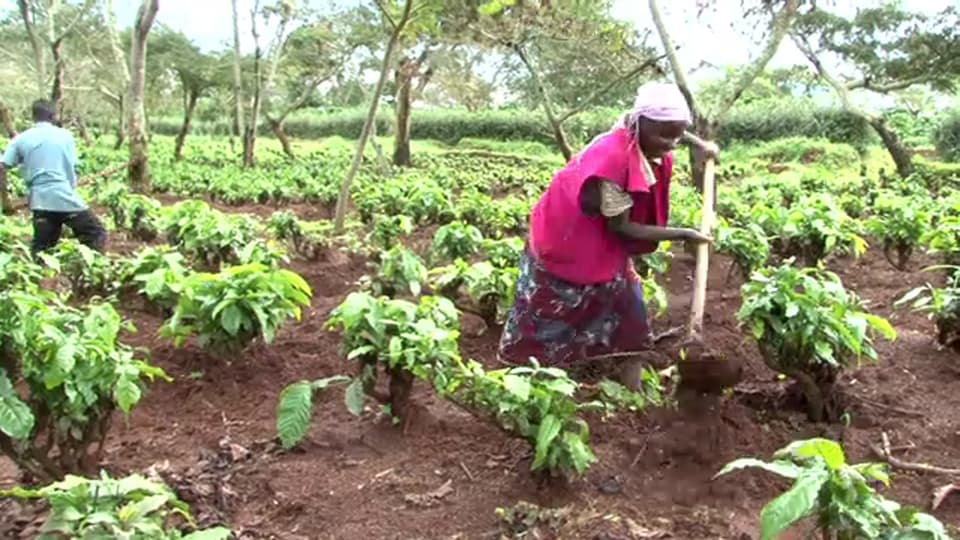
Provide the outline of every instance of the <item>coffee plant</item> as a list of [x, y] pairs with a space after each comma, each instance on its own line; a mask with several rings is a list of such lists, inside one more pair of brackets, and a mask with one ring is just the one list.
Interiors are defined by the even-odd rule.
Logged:
[[[111, 304], [97, 303], [80, 308], [63, 304], [55, 296], [35, 290], [4, 291], [0, 296], [0, 340], [3, 346], [0, 361], [0, 450], [26, 473], [38, 481], [58, 479], [67, 473], [87, 471], [95, 463], [111, 424], [114, 409], [127, 413], [141, 400], [145, 381], [159, 377], [168, 379], [162, 370], [138, 358], [133, 349], [117, 341], [122, 330], [133, 330], [132, 324], [124, 322]], [[13, 385], [18, 380], [24, 381], [25, 397]]]
[[875, 463], [848, 464], [842, 447], [836, 442], [826, 439], [816, 438], [794, 442], [774, 453], [772, 462], [751, 458], [742, 458], [727, 464], [716, 476], [722, 476], [745, 468], [756, 467], [793, 481], [793, 485], [786, 491], [766, 504], [760, 514], [761, 540], [773, 540], [795, 523], [807, 517], [812, 517], [823, 538], [842, 540], [879, 539], [950, 540], [945, 528], [937, 519], [914, 508], [903, 506], [878, 494], [869, 483], [878, 482], [888, 486], [890, 482], [884, 465]]
[[899, 270], [906, 270], [910, 258], [931, 226], [932, 216], [928, 197], [921, 196], [907, 197], [890, 191], [879, 193], [872, 207], [872, 215], [866, 222], [866, 228], [871, 235], [881, 242], [885, 258], [893, 266]]
[[805, 398], [811, 420], [835, 419], [839, 416], [834, 387], [841, 370], [864, 357], [876, 361], [872, 334], [876, 332], [890, 340], [897, 335], [887, 319], [863, 311], [862, 303], [856, 295], [846, 290], [836, 274], [819, 268], [798, 269], [788, 261], [781, 266], [759, 270], [742, 287], [743, 302], [737, 316], [741, 324], [749, 329], [756, 340], [762, 357], [767, 366], [794, 379], [798, 383]]
[[[50, 506], [50, 513], [39, 531], [39, 540], [54, 540], [59, 538], [153, 540], [225, 540], [231, 537], [231, 530], [220, 526], [197, 531], [188, 506], [167, 486], [136, 474], [114, 479], [104, 471], [98, 478], [87, 478], [68, 474], [63, 480], [33, 489], [18, 487], [0, 491], [0, 497], [11, 497], [23, 500], [42, 500]], [[185, 533], [182, 529], [194, 530]]]
[[161, 328], [161, 335], [173, 338], [176, 346], [181, 346], [188, 336], [195, 335], [199, 346], [225, 353], [231, 353], [244, 349], [255, 339], [261, 339], [266, 343], [272, 342], [279, 327], [289, 318], [300, 319], [302, 307], [310, 305], [312, 292], [310, 286], [300, 275], [285, 269], [272, 269], [260, 264], [249, 264], [226, 268], [218, 273], [193, 273], [182, 281], [177, 303], [172, 315]]

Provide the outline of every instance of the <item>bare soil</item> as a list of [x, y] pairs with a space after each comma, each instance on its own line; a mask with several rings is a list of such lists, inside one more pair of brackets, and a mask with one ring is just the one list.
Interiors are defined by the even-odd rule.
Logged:
[[[849, 373], [840, 385], [851, 398], [847, 425], [813, 425], [787, 397], [786, 386], [760, 361], [754, 345], [737, 327], [735, 313], [739, 306], [739, 278], [726, 282], [728, 260], [712, 258], [704, 336], [710, 348], [743, 364], [743, 379], [732, 394], [685, 398], [678, 409], [621, 415], [606, 421], [591, 417], [591, 443], [600, 461], [583, 478], [569, 485], [537, 483], [529, 473], [529, 447], [432, 396], [421, 384], [414, 392], [419, 411], [405, 435], [371, 406], [360, 420], [345, 411], [341, 390], [320, 395], [309, 438], [295, 450], [282, 453], [275, 442], [275, 406], [280, 389], [294, 381], [352, 372], [353, 366], [340, 355], [338, 335], [325, 329], [324, 320], [364, 272], [364, 261], [333, 253], [326, 261], [292, 264], [314, 287], [314, 301], [301, 322], [288, 325], [271, 346], [256, 345], [235, 358], [214, 358], [189, 343], [179, 350], [155, 333], [162, 321], [150, 314], [127, 310], [139, 329], [129, 342], [149, 349], [152, 360], [177, 380], [154, 385], [128, 419], [118, 418], [108, 441], [105, 467], [116, 475], [151, 468], [178, 488], [204, 523], [224, 522], [243, 538], [347, 538], [351, 539], [496, 538], [508, 531], [494, 511], [527, 501], [543, 509], [519, 507], [520, 517], [539, 524], [539, 538], [642, 539], [757, 539], [759, 508], [788, 484], [763, 472], [745, 471], [715, 480], [711, 477], [728, 461], [741, 456], [765, 457], [792, 440], [823, 435], [841, 441], [853, 462], [875, 459], [868, 446], [887, 432], [902, 459], [960, 468], [960, 363], [954, 353], [936, 349], [931, 322], [921, 315], [901, 312], [891, 318], [900, 334], [895, 343], [878, 342], [881, 362]], [[894, 300], [927, 278], [925, 273], [895, 271], [875, 249], [859, 261], [845, 260], [831, 264], [848, 286], [870, 301], [870, 310], [890, 317]], [[653, 324], [657, 331], [687, 322], [693, 260], [680, 250], [666, 279], [671, 309]], [[934, 487], [959, 479], [894, 470], [892, 487], [883, 491], [892, 498], [928, 509]], [[463, 355], [493, 365], [500, 330], [468, 318], [463, 323]], [[27, 537], [37, 513], [0, 500], [0, 537]], [[947, 524], [960, 525], [960, 494], [948, 499], [934, 514]], [[0, 486], [9, 488], [17, 479], [12, 463], [1, 461]], [[265, 213], [265, 207], [238, 207], [231, 210]]]

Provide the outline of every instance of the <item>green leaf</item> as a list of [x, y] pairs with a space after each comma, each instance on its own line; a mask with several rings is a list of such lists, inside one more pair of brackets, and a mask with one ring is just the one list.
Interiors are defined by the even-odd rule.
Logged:
[[312, 411], [313, 388], [309, 381], [302, 380], [287, 386], [281, 393], [277, 408], [277, 429], [283, 449], [290, 449], [302, 440], [310, 423]]
[[124, 520], [127, 524], [141, 519], [158, 510], [167, 504], [170, 497], [169, 495], [153, 495], [140, 500], [133, 504], [131, 508], [132, 513]]
[[889, 486], [890, 482], [889, 476], [886, 465], [881, 463], [861, 463], [853, 466], [852, 468], [864, 476], [864, 477], [882, 482], [884, 485]]
[[820, 438], [813, 438], [807, 440], [795, 441], [783, 449], [775, 453], [775, 457], [784, 457], [792, 455], [800, 457], [811, 457], [818, 456], [822, 458], [830, 470], [836, 470], [846, 464], [845, 455], [841, 446], [836, 442], [828, 439]]
[[503, 379], [504, 387], [515, 397], [521, 401], [527, 401], [529, 398], [531, 387], [530, 379], [527, 377], [510, 374], [506, 374]]
[[141, 389], [135, 377], [125, 376], [121, 376], [117, 381], [114, 391], [114, 397], [119, 408], [125, 413], [129, 413], [133, 406], [140, 401], [142, 394]]
[[871, 326], [878, 331], [888, 340], [896, 340], [897, 332], [887, 319], [868, 313], [862, 313], [862, 315]]
[[829, 478], [829, 473], [823, 467], [811, 470], [798, 478], [791, 488], [765, 505], [761, 511], [761, 540], [775, 540], [778, 534], [797, 521], [812, 513], [816, 508], [820, 490]]
[[363, 412], [365, 392], [363, 386], [363, 379], [360, 377], [356, 377], [346, 388], [344, 394], [345, 404], [348, 410], [349, 411], [356, 416], [360, 416]]
[[12, 438], [18, 440], [28, 439], [34, 428], [35, 418], [29, 406], [21, 400], [4, 370], [0, 369], [0, 431]]
[[739, 470], [750, 467], [756, 467], [789, 479], [796, 479], [804, 472], [804, 468], [792, 463], [785, 461], [779, 461], [767, 462], [752, 458], [742, 458], [733, 461], [725, 465], [719, 472], [714, 475], [714, 478]]
[[542, 467], [547, 456], [549, 448], [559, 433], [561, 428], [561, 422], [553, 413], [545, 416], [539, 426], [536, 438], [535, 455], [532, 467], [535, 470]]
[[238, 308], [236, 304], [230, 304], [224, 308], [221, 314], [221, 324], [230, 336], [236, 336], [243, 321], [244, 317], [243, 312]]

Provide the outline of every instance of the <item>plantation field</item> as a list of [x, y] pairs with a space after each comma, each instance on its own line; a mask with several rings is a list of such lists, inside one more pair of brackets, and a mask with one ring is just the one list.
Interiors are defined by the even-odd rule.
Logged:
[[[352, 190], [354, 204], [344, 234], [334, 235], [331, 221], [340, 180], [350, 161], [353, 142], [336, 138], [296, 145], [296, 163], [266, 140], [255, 169], [240, 169], [226, 139], [193, 138], [180, 162], [172, 162], [172, 140], [155, 136], [150, 148], [154, 193], [130, 194], [122, 173], [125, 155], [103, 145], [82, 149], [82, 192], [112, 231], [107, 256], [87, 251], [68, 238], [48, 258], [49, 274], [28, 263], [21, 242], [30, 238], [26, 211], [4, 219], [0, 226], [0, 285], [24, 295], [0, 301], [3, 320], [54, 320], [56, 310], [76, 309], [88, 333], [103, 327], [85, 306], [113, 306], [137, 331], [118, 328], [118, 340], [172, 379], [145, 379], [149, 370], [135, 365], [98, 391], [131, 413], [110, 406], [113, 422], [97, 464], [119, 477], [136, 471], [165, 482], [189, 503], [200, 525], [229, 527], [237, 538], [759, 538], [761, 508], [791, 484], [759, 469], [713, 478], [728, 462], [744, 456], [766, 460], [793, 440], [824, 437], [841, 443], [850, 463], [877, 461], [885, 433], [894, 456], [906, 461], [960, 468], [960, 364], [956, 351], [938, 344], [938, 328], [927, 312], [896, 301], [929, 282], [944, 344], [957, 331], [950, 270], [921, 271], [960, 253], [960, 167], [917, 158], [918, 174], [902, 181], [883, 152], [799, 137], [725, 149], [720, 164], [716, 253], [712, 255], [704, 336], [727, 358], [743, 359], [746, 377], [719, 397], [676, 394], [672, 378], [661, 387], [651, 371], [644, 392], [623, 392], [600, 381], [614, 374], [610, 366], [588, 368], [582, 374], [503, 372], [495, 357], [502, 321], [512, 299], [527, 213], [562, 161], [541, 144], [464, 140], [456, 148], [430, 141], [414, 141], [414, 168], [383, 171], [371, 148]], [[687, 323], [694, 259], [681, 246], [665, 246], [639, 266], [656, 332]], [[19, 333], [0, 321], [0, 339], [37, 338], [35, 367], [49, 391], [66, 381], [68, 401], [89, 375], [76, 375], [84, 354], [108, 346], [39, 330]], [[778, 374], [805, 370], [799, 357], [762, 353], [757, 343], [764, 322], [778, 318], [812, 329], [806, 335], [818, 357], [807, 360], [837, 379], [833, 386], [820, 380], [819, 395], [797, 391], [794, 377]], [[960, 526], [960, 495], [947, 496], [935, 511], [930, 509], [933, 490], [960, 478], [891, 468], [890, 485], [877, 491], [905, 505], [915, 505], [953, 529]], [[395, 392], [379, 403], [376, 391], [365, 397], [360, 378], [295, 385], [385, 364], [416, 379], [409, 402]], [[32, 538], [43, 521], [44, 507], [0, 499], [0, 537]], [[699, 199], [686, 177], [686, 153], [678, 151], [670, 219], [679, 227], [699, 224]], [[29, 482], [12, 460], [0, 459], [0, 489]], [[682, 357], [676, 343], [666, 340], [653, 356], [660, 369]], [[82, 352], [65, 367], [61, 352], [65, 342]], [[27, 373], [15, 383], [22, 397], [36, 387]], [[813, 525], [799, 525], [780, 538], [803, 538]], [[546, 416], [562, 419], [544, 442]], [[547, 479], [530, 471], [553, 471], [568, 477]], [[790, 297], [795, 283], [806, 283], [803, 297]], [[817, 283], [805, 282], [798, 268], [808, 268]], [[27, 295], [53, 308], [28, 307]]]

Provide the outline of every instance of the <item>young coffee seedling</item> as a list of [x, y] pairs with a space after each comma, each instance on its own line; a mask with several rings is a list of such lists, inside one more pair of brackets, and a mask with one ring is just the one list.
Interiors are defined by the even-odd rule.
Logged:
[[942, 288], [938, 288], [928, 283], [923, 286], [915, 288], [896, 301], [894, 306], [899, 307], [909, 303], [915, 311], [926, 312], [935, 322], [937, 333], [937, 341], [940, 346], [948, 347], [956, 352], [960, 352], [960, 272], [960, 267], [952, 266], [935, 266], [927, 270], [945, 268], [949, 272], [945, 284]]
[[871, 210], [872, 215], [865, 224], [870, 234], [882, 243], [884, 255], [889, 263], [900, 271], [906, 270], [910, 257], [931, 226], [932, 214], [928, 196], [906, 197], [898, 193], [886, 191], [878, 194]]
[[[137, 358], [132, 349], [118, 342], [120, 331], [132, 329], [110, 304], [92, 304], [83, 308], [74, 308], [37, 289], [0, 292], [0, 342], [4, 346], [0, 358], [0, 450], [35, 480], [46, 481], [62, 478], [64, 474], [89, 470], [95, 464], [109, 430], [115, 409], [128, 413], [140, 401], [144, 388], [144, 379], [167, 378], [163, 371]], [[14, 385], [17, 380], [23, 380], [27, 397], [23, 397]]]
[[767, 462], [752, 458], [739, 459], [727, 464], [716, 476], [725, 475], [744, 468], [757, 467], [794, 481], [791, 488], [766, 504], [760, 514], [761, 540], [772, 540], [792, 525], [807, 517], [813, 518], [824, 539], [839, 540], [881, 539], [920, 540], [950, 540], [944, 526], [936, 518], [890, 500], [877, 493], [870, 484], [876, 482], [889, 486], [889, 478], [883, 464], [874, 463], [848, 464], [842, 447], [834, 441], [816, 438], [794, 442], [774, 453], [773, 461]]
[[228, 268], [216, 274], [196, 272], [182, 281], [179, 298], [173, 314], [161, 328], [161, 335], [173, 338], [176, 346], [181, 346], [188, 336], [197, 335], [199, 346], [229, 353], [243, 349], [256, 338], [260, 338], [266, 343], [272, 342], [279, 327], [289, 318], [300, 319], [302, 307], [309, 305], [312, 293], [310, 286], [300, 275], [285, 269], [271, 269], [261, 264], [247, 264]]
[[887, 320], [863, 311], [861, 302], [853, 293], [846, 290], [836, 274], [819, 268], [798, 269], [788, 261], [781, 266], [757, 271], [742, 288], [743, 303], [737, 315], [741, 324], [751, 330], [765, 363], [776, 372], [785, 374], [798, 382], [806, 400], [810, 419], [816, 421], [839, 418], [839, 409], [835, 406], [834, 385], [842, 370], [863, 357], [876, 360], [872, 333], [877, 332], [887, 339], [895, 339], [896, 333]]
[[187, 504], [181, 501], [170, 488], [139, 475], [132, 475], [117, 479], [111, 477], [104, 471], [97, 480], [70, 475], [63, 480], [34, 490], [17, 487], [0, 492], [0, 497], [12, 497], [25, 500], [40, 499], [48, 502], [51, 511], [40, 531], [39, 540], [52, 540], [62, 538], [152, 540], [225, 540], [231, 537], [231, 531], [223, 526], [185, 533], [180, 529], [196, 529], [195, 524]]

